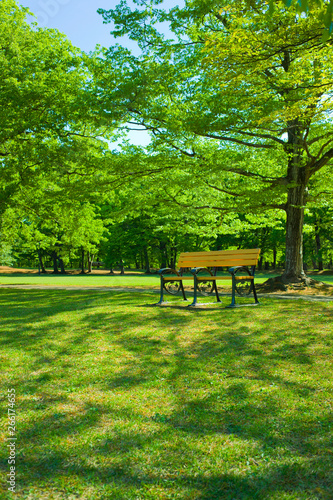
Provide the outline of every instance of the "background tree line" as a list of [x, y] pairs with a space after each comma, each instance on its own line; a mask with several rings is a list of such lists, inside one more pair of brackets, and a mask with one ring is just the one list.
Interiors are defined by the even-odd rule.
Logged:
[[[119, 37], [126, 35], [137, 42], [142, 54], [135, 56], [122, 45], [99, 49], [88, 55], [78, 50], [59, 32], [26, 24], [27, 11], [12, 0], [3, 0], [0, 5], [0, 71], [0, 159], [1, 263], [32, 264], [38, 255], [42, 269], [52, 264], [56, 273], [72, 266], [91, 269], [91, 263], [98, 258], [110, 268], [124, 264], [146, 269], [175, 264], [180, 251], [252, 246], [262, 247], [262, 266], [284, 267], [284, 280], [304, 280], [304, 266], [330, 266], [332, 259], [332, 187], [333, 130], [331, 121], [332, 71], [331, 39], [322, 34], [330, 30], [325, 13], [329, 11], [329, 2], [311, 2], [307, 16], [285, 7], [284, 2], [275, 2], [273, 9], [268, 1], [187, 1], [184, 8], [162, 9], [155, 0], [150, 3], [137, 1], [138, 8], [132, 11], [124, 2], [112, 10], [101, 10], [104, 21], [113, 23], [113, 34]], [[127, 129], [138, 126], [148, 131], [152, 140], [147, 147], [135, 147], [122, 138]], [[170, 37], [157, 30], [161, 23], [168, 24]], [[112, 148], [116, 140], [121, 147]]]

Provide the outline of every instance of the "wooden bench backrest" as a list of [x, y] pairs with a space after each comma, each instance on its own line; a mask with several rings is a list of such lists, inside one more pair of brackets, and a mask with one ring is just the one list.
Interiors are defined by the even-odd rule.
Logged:
[[247, 249], [243, 250], [226, 250], [220, 251], [198, 252], [191, 252], [181, 253], [178, 262], [178, 267], [181, 268], [208, 267], [222, 267], [245, 266], [249, 266], [256, 265], [259, 259], [260, 249]]

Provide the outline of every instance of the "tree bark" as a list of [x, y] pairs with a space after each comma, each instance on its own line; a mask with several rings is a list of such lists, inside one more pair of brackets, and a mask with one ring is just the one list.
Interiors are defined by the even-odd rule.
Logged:
[[305, 185], [300, 185], [289, 189], [286, 211], [287, 215], [286, 228], [286, 247], [285, 270], [283, 274], [283, 278], [289, 281], [299, 281], [305, 278], [306, 276], [303, 269], [303, 230], [304, 216], [305, 194]]
[[81, 250], [81, 274], [85, 274], [84, 261], [85, 256], [85, 252], [83, 248]]
[[301, 126], [297, 118], [288, 123], [288, 144], [287, 151], [289, 155], [288, 172], [288, 181], [290, 185], [288, 192], [286, 207], [286, 213], [287, 217], [286, 224], [286, 245], [285, 268], [282, 279], [289, 282], [299, 282], [306, 278], [303, 267], [303, 237], [304, 209], [306, 202], [307, 171], [306, 166], [302, 165], [303, 160], [302, 155], [302, 137]]

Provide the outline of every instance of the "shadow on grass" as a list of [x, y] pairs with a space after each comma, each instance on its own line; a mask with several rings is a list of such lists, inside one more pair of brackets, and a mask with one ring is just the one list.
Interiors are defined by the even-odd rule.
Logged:
[[[62, 491], [60, 485], [66, 483], [66, 491], [58, 494], [61, 499], [75, 493], [80, 498], [170, 498], [213, 499], [330, 498], [332, 485], [332, 421], [329, 410], [329, 357], [331, 353], [331, 332], [326, 326], [333, 312], [327, 304], [314, 304], [309, 312], [308, 304], [267, 302], [263, 308], [229, 310], [143, 307], [153, 299], [151, 294], [106, 293], [30, 290], [0, 292], [2, 365], [7, 384], [15, 388], [19, 401], [18, 450], [19, 496], [38, 488]], [[3, 472], [7, 471], [6, 455], [2, 451], [0, 464]], [[86, 489], [91, 496], [84, 497]]]

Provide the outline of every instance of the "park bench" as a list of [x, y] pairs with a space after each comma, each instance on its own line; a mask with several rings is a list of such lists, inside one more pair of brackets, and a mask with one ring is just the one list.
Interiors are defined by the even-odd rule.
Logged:
[[[209, 295], [215, 292], [217, 302], [221, 302], [217, 287], [217, 281], [224, 280], [232, 280], [232, 298], [231, 303], [228, 307], [236, 307], [236, 293], [241, 296], [253, 294], [254, 300], [254, 304], [243, 304], [246, 305], [259, 305], [254, 282], [255, 267], [259, 259], [260, 249], [246, 249], [242, 250], [229, 250], [202, 252], [191, 252], [181, 253], [178, 262], [179, 271], [169, 268], [164, 268], [159, 270], [160, 278], [160, 298], [158, 305], [165, 303], [164, 296], [164, 291], [175, 296], [181, 290], [183, 299], [187, 300], [184, 288], [184, 282], [192, 281], [194, 286], [194, 296], [193, 301], [189, 306], [196, 306], [197, 302], [198, 292], [205, 296]], [[218, 275], [218, 271], [223, 267], [227, 267], [231, 276], [224, 276]], [[191, 275], [184, 275], [188, 270]]]
[[101, 266], [104, 266], [104, 263], [99, 261], [94, 261], [90, 264], [92, 264], [92, 267], [97, 267], [98, 270]]

